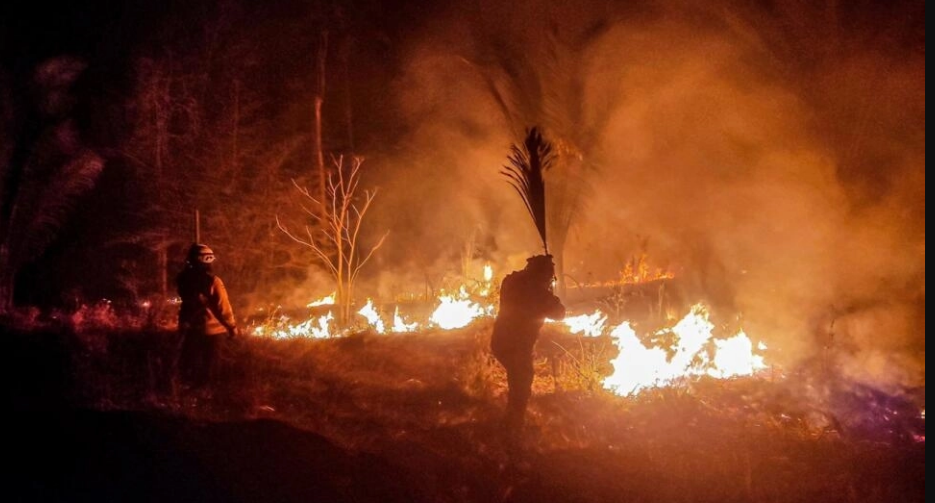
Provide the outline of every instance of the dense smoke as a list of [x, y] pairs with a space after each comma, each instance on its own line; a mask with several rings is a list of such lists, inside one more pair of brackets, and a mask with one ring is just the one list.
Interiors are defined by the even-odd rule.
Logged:
[[[722, 316], [742, 315], [745, 329], [774, 348], [772, 359], [786, 364], [816, 355], [824, 347], [834, 347], [852, 370], [877, 382], [924, 383], [924, 160], [924, 7], [920, 4], [879, 8], [837, 3], [788, 11], [779, 6], [720, 3], [701, 8], [693, 2], [620, 6], [611, 3], [485, 2], [454, 8], [411, 38], [401, 76], [390, 91], [408, 132], [385, 173], [375, 225], [393, 230], [392, 238], [380, 258], [385, 263], [409, 263], [416, 282], [431, 269], [458, 263], [471, 241], [478, 255], [503, 267], [517, 267], [525, 256], [539, 251], [531, 222], [497, 170], [526, 125], [541, 124], [554, 139], [570, 146], [572, 162], [555, 167], [578, 170], [564, 184], [580, 183], [585, 195], [577, 206], [566, 250], [566, 275], [581, 280], [614, 278], [628, 257], [645, 250], [654, 263], [676, 272], [692, 295], [713, 304]], [[503, 59], [522, 63], [504, 67]]]

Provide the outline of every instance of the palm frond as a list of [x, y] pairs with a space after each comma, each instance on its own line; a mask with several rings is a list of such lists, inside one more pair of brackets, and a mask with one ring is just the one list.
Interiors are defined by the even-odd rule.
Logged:
[[103, 160], [92, 151], [85, 151], [65, 163], [50, 178], [28, 179], [16, 198], [10, 223], [10, 230], [11, 265], [17, 266], [44, 252], [68, 217], [81, 196], [93, 187], [103, 168]]
[[545, 140], [537, 128], [533, 127], [528, 131], [525, 139], [521, 146], [511, 145], [511, 152], [508, 157], [510, 165], [504, 165], [504, 170], [500, 173], [506, 176], [510, 185], [516, 190], [527, 209], [542, 240], [544, 249], [548, 254], [548, 248], [546, 230], [546, 216], [544, 172], [549, 168], [553, 159], [552, 147], [550, 143]]

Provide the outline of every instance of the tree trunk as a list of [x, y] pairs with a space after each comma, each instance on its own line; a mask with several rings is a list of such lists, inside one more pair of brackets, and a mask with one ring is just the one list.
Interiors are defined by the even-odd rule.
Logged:
[[353, 126], [353, 110], [350, 85], [349, 65], [350, 49], [351, 42], [349, 37], [345, 37], [341, 53], [342, 71], [343, 77], [344, 111], [346, 127], [347, 141], [347, 147], [349, 152], [355, 151], [355, 144]]
[[240, 97], [240, 80], [234, 80], [234, 95], [232, 129], [231, 163], [231, 173], [238, 173], [239, 151], [239, 137], [240, 115], [240, 109], [239, 105]]
[[168, 247], [167, 240], [164, 236], [159, 247], [157, 268], [160, 280], [160, 290], [162, 299], [167, 299], [169, 291], [168, 270]]
[[[325, 201], [327, 194], [327, 188], [326, 184], [327, 176], [323, 158], [322, 129], [321, 111], [323, 102], [323, 98], [319, 95], [314, 98], [314, 146], [316, 162], [316, 169], [318, 173], [319, 185], [318, 197], [320, 201]], [[320, 205], [323, 219], [327, 210], [326, 205]]]
[[[323, 128], [322, 121], [322, 109], [326, 87], [326, 68], [328, 44], [328, 31], [323, 31], [320, 38], [316, 60], [317, 82], [316, 95], [314, 99], [314, 147], [317, 166], [316, 166], [319, 176], [319, 193], [320, 201], [325, 201], [327, 195], [326, 190], [327, 173], [325, 167], [323, 151], [322, 132]], [[327, 209], [325, 205], [321, 205], [322, 211], [326, 213]]]
[[10, 312], [12, 309], [13, 305], [15, 278], [15, 273], [9, 261], [9, 253], [6, 245], [0, 245], [0, 314]]

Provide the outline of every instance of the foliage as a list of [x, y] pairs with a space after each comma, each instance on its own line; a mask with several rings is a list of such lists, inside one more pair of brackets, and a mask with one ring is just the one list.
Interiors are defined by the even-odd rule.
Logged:
[[136, 55], [132, 70], [133, 90], [123, 103], [127, 110], [124, 136], [118, 148], [120, 160], [129, 166], [138, 203], [131, 208], [142, 228], [131, 229], [132, 235], [118, 235], [109, 242], [109, 247], [134, 246], [146, 251], [135, 255], [143, 295], [155, 292], [167, 297], [172, 291], [171, 279], [186, 248], [195, 240], [193, 218], [196, 209], [200, 216], [201, 239], [218, 251], [219, 265], [236, 305], [245, 305], [246, 293], [261, 290], [270, 293], [288, 290], [303, 277], [306, 267], [275, 230], [274, 218], [276, 203], [288, 193], [288, 176], [283, 173], [289, 159], [302, 144], [301, 134], [279, 116], [284, 113], [255, 77], [263, 60], [259, 43], [242, 34], [247, 15], [222, 2], [221, 8], [204, 19], [195, 33], [176, 33], [177, 26], [165, 26], [159, 44]]
[[78, 132], [71, 118], [71, 87], [86, 66], [82, 61], [67, 57], [49, 59], [36, 67], [28, 86], [34, 90], [37, 97], [35, 102], [14, 106], [10, 86], [0, 77], [0, 107], [5, 110], [0, 118], [0, 225], [0, 313], [12, 307], [17, 272], [44, 253], [68, 219], [80, 198], [94, 186], [104, 167], [103, 159], [80, 141]]

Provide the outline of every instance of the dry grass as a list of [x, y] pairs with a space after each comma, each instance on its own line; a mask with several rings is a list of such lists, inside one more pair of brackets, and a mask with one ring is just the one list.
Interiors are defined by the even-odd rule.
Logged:
[[178, 386], [176, 362], [179, 338], [167, 331], [22, 332], [11, 334], [11, 362], [26, 381], [54, 368], [68, 369], [63, 376], [44, 377], [31, 388], [14, 390], [8, 400], [23, 407], [45, 407], [32, 398], [50, 393], [71, 407], [145, 411], [213, 421], [273, 418], [321, 435], [347, 450], [381, 455], [419, 481], [420, 491], [437, 501], [922, 501], [924, 497], [924, 439], [924, 419], [917, 416], [925, 394], [892, 397], [812, 372], [771, 380], [702, 381], [625, 398], [611, 396], [597, 385], [611, 355], [605, 342], [548, 334], [540, 341], [534, 397], [529, 410], [529, 427], [520, 450], [499, 435], [499, 418], [505, 399], [504, 374], [487, 352], [490, 326], [481, 324], [463, 330], [386, 336], [363, 333], [337, 340], [278, 340], [247, 338], [226, 346], [222, 372], [210, 393], [192, 393]]

